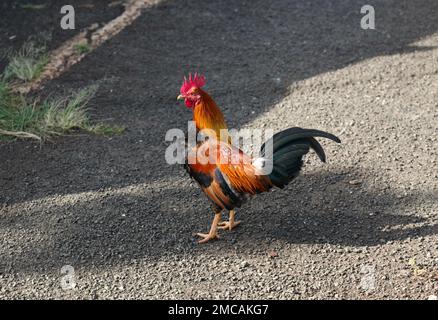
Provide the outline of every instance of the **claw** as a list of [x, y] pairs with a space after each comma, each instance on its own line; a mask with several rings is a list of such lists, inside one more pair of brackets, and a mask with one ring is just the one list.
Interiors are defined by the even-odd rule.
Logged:
[[218, 228], [224, 230], [229, 229], [227, 230], [231, 230], [233, 229], [241, 223], [241, 221], [235, 221], [235, 212], [234, 210], [230, 210], [229, 215], [229, 221], [221, 222], [218, 223]]
[[218, 228], [222, 230], [231, 230], [233, 229], [241, 223], [241, 221], [223, 221], [225, 222], [221, 222], [218, 224]]
[[196, 235], [202, 238], [197, 242], [200, 244], [205, 243], [211, 240], [218, 239], [219, 239], [219, 237], [217, 233], [215, 234], [211, 234], [197, 233]]
[[221, 216], [220, 213], [221, 212], [216, 212], [210, 230], [208, 234], [200, 233], [195, 234], [203, 239], [198, 241], [199, 244], [205, 243], [209, 241], [214, 239], [218, 239], [219, 237], [217, 233], [217, 227], [220, 221]]

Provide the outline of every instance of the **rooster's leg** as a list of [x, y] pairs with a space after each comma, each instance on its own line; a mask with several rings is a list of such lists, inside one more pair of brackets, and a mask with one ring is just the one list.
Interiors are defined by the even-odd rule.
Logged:
[[208, 234], [201, 233], [197, 233], [197, 236], [201, 237], [202, 239], [197, 242], [200, 243], [205, 243], [209, 241], [210, 240], [219, 238], [219, 237], [217, 233], [218, 223], [219, 223], [221, 218], [221, 214], [220, 212], [216, 212], [210, 230]]
[[241, 221], [235, 221], [235, 213], [234, 209], [229, 211], [229, 221], [219, 222], [218, 225], [219, 229], [226, 229], [231, 230], [241, 223]]

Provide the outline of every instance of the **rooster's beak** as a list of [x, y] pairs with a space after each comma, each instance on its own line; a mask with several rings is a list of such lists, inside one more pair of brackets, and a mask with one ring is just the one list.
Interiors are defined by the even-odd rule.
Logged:
[[185, 98], [181, 95], [178, 95], [177, 100], [182, 100]]

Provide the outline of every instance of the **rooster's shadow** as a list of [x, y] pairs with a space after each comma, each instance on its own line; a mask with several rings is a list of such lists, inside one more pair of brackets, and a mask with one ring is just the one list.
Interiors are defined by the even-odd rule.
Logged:
[[311, 244], [317, 243], [322, 244], [326, 243], [343, 246], [374, 246], [414, 238], [438, 234], [438, 226], [425, 217], [415, 212], [419, 204], [428, 201], [437, 201], [438, 197], [432, 192], [427, 194], [413, 191], [408, 194], [403, 192], [384, 188], [380, 190], [371, 187], [366, 177], [358, 173], [323, 172], [323, 173], [304, 174], [285, 190], [263, 195], [263, 199], [242, 210], [242, 219], [249, 220], [249, 224], [244, 225], [245, 231], [238, 237], [249, 244], [268, 237], [274, 240], [280, 240], [296, 244], [304, 243]]
[[[58, 268], [60, 261], [73, 265], [103, 265], [146, 258], [154, 260], [169, 254], [184, 254], [191, 256], [204, 253], [235, 250], [252, 252], [278, 244], [329, 244], [354, 247], [383, 245], [388, 243], [438, 234], [438, 225], [415, 213], [414, 209], [417, 203], [424, 201], [432, 195], [413, 193], [401, 196], [386, 189], [376, 192], [368, 188], [369, 181], [362, 175], [340, 172], [321, 172], [303, 174], [284, 190], [278, 190], [257, 196], [238, 210], [238, 216], [244, 223], [233, 231], [222, 231], [220, 241], [214, 241], [204, 245], [198, 245], [192, 233], [206, 231], [213, 216], [207, 202], [196, 185], [164, 188], [156, 192], [146, 189], [139, 193], [127, 194], [114, 193], [102, 199], [85, 201], [68, 208], [62, 204], [50, 209], [35, 207], [32, 215], [24, 214], [10, 215], [3, 223], [3, 227], [34, 230], [43, 228], [42, 221], [29, 218], [43, 214], [61, 218], [50, 227], [62, 229], [63, 233], [53, 232], [49, 241], [35, 241], [22, 248], [19, 257], [12, 255], [3, 259], [4, 269], [20, 263], [22, 272], [51, 268]], [[358, 185], [348, 184], [351, 179], [360, 179], [362, 183]], [[99, 246], [94, 245], [98, 240]]]

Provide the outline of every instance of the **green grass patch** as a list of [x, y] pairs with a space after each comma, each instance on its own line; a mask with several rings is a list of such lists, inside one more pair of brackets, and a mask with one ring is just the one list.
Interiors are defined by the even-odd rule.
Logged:
[[3, 77], [5, 81], [29, 82], [37, 78], [42, 72], [44, 67], [48, 62], [48, 57], [45, 46], [38, 46], [32, 41], [24, 44], [19, 51], [14, 53], [9, 56], [9, 63], [5, 69]]
[[46, 8], [48, 6], [45, 4], [38, 4], [26, 3], [22, 3], [24, 4], [20, 4], [20, 6], [22, 9], [31, 10], [41, 10]]
[[9, 63], [5, 69], [4, 73], [0, 75], [0, 139], [5, 140], [20, 138], [43, 140], [53, 136], [61, 135], [80, 130], [100, 135], [109, 135], [120, 134], [126, 129], [122, 127], [101, 123], [94, 123], [90, 120], [88, 106], [98, 89], [97, 85], [90, 86], [76, 91], [64, 97], [50, 97], [46, 99], [35, 97], [31, 98], [25, 95], [14, 92], [10, 89], [14, 84], [32, 81], [40, 74], [48, 60], [45, 47], [37, 45], [31, 41], [24, 45], [17, 53], [8, 55]]
[[78, 43], [74, 45], [74, 49], [76, 53], [77, 54], [79, 55], [87, 53], [91, 51], [91, 48], [89, 44], [85, 43]]
[[118, 126], [103, 124], [93, 124], [88, 115], [87, 106], [90, 100], [95, 94], [97, 90], [97, 86], [92, 86], [81, 89], [65, 97], [48, 98], [42, 101], [38, 99], [34, 99], [30, 101], [23, 95], [15, 94], [10, 92], [6, 82], [0, 81], [0, 138], [8, 140], [18, 138], [29, 138], [39, 140], [44, 140], [52, 136], [61, 135], [80, 130], [100, 135], [111, 135], [123, 133], [124, 128]]

